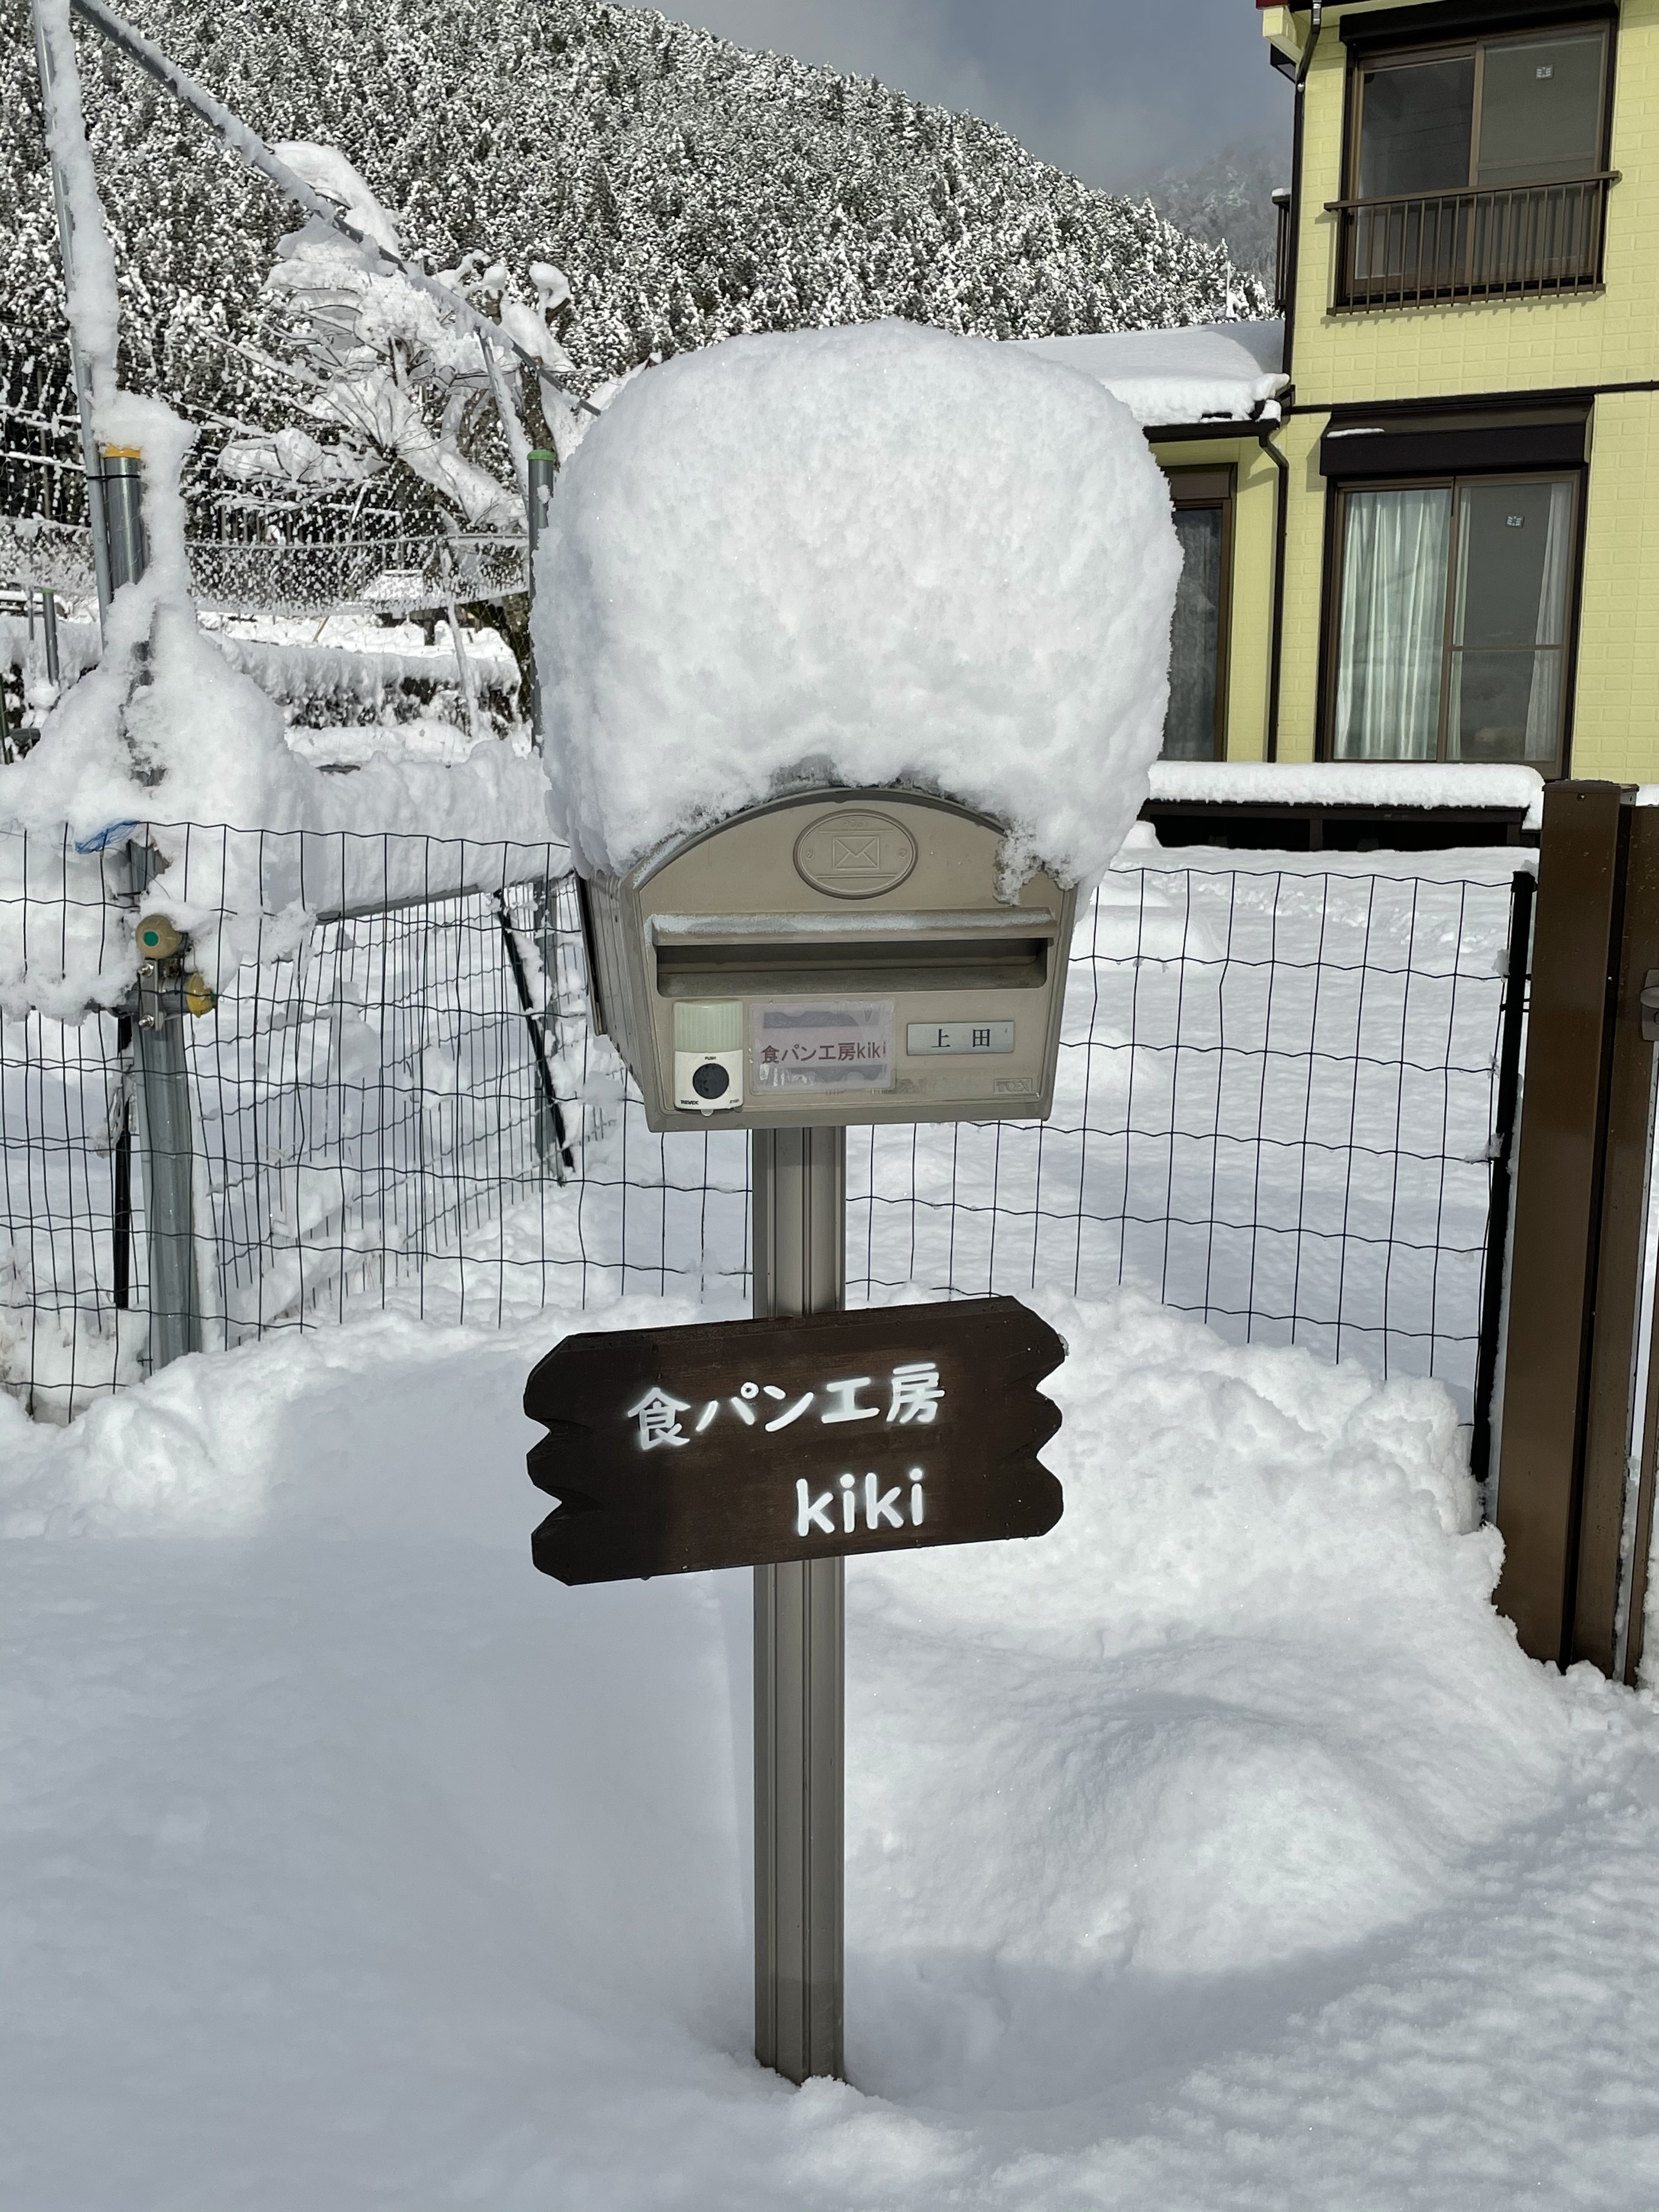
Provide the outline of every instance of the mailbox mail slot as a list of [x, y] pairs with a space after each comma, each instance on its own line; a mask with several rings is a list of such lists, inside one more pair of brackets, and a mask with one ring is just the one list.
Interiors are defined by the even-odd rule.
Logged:
[[1030, 989], [1045, 986], [1060, 916], [1016, 909], [987, 915], [969, 913], [930, 916], [864, 912], [840, 916], [763, 915], [759, 916], [658, 915], [652, 919], [656, 989], [665, 997], [696, 998], [791, 992], [837, 994], [884, 991]]
[[996, 896], [1002, 825], [951, 801], [908, 792], [817, 790], [765, 805], [671, 842], [622, 877], [595, 873], [583, 890], [599, 1023], [614, 1040], [640, 1085], [652, 1128], [1043, 1117], [1050, 1109], [1075, 896], [1042, 871], [1026, 881], [1013, 904]]

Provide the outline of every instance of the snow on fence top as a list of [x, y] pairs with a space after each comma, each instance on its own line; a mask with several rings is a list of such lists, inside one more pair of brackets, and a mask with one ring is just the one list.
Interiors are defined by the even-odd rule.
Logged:
[[936, 789], [1006, 821], [1011, 881], [1040, 860], [1077, 880], [1098, 877], [1115, 854], [1144, 798], [1165, 713], [1170, 623], [1180, 562], [1164, 481], [1129, 412], [1096, 383], [1018, 348], [894, 322], [730, 340], [647, 370], [622, 392], [562, 471], [539, 559], [536, 649], [543, 681], [556, 813], [582, 866], [621, 871], [666, 837], [807, 781]]
[[1525, 765], [1413, 762], [1346, 762], [1316, 763], [1226, 762], [1159, 762], [1150, 773], [1151, 795], [1157, 799], [1192, 802], [1346, 805], [1421, 809], [1452, 807], [1525, 808], [1525, 829], [1540, 825], [1544, 780], [1539, 770]]
[[1015, 341], [1021, 348], [1094, 377], [1125, 404], [1143, 425], [1166, 425], [1212, 419], [1249, 419], [1285, 387], [1289, 379], [1282, 373], [1284, 325], [1282, 320], [1259, 320], [1165, 330], [1136, 331]]

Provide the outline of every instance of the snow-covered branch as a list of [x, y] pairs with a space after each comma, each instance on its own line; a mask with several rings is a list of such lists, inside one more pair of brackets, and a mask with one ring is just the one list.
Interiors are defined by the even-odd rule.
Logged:
[[[553, 324], [571, 297], [564, 275], [549, 264], [532, 263], [526, 300], [504, 262], [473, 253], [428, 285], [416, 285], [399, 265], [370, 258], [338, 230], [314, 218], [282, 242], [261, 293], [270, 316], [270, 348], [301, 374], [307, 395], [301, 404], [319, 434], [296, 429], [231, 440], [218, 459], [222, 472], [240, 483], [275, 482], [330, 491], [401, 462], [470, 528], [522, 528], [525, 516], [522, 482], [528, 438], [497, 352], [533, 365], [544, 416], [562, 452], [577, 442], [576, 417], [556, 380], [571, 368]], [[279, 143], [274, 155], [315, 194], [338, 207], [353, 228], [390, 256], [402, 258], [398, 222], [337, 148], [297, 141]], [[480, 456], [490, 408], [498, 413], [515, 483], [505, 481]], [[498, 332], [501, 345], [492, 348], [483, 328]]]

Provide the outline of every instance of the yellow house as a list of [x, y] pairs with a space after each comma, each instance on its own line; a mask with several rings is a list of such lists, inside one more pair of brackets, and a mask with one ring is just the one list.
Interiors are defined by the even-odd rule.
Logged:
[[[1291, 184], [1280, 205], [1282, 351], [1275, 325], [1050, 342], [1046, 349], [1094, 371], [1134, 404], [1170, 480], [1188, 562], [1177, 613], [1166, 760], [1507, 765], [1630, 782], [1659, 782], [1659, 0], [1343, 0], [1296, 9], [1258, 3], [1273, 63], [1292, 80], [1296, 106]], [[1170, 407], [1132, 389], [1133, 343], [1233, 344], [1284, 380], [1183, 386], [1165, 364]]]

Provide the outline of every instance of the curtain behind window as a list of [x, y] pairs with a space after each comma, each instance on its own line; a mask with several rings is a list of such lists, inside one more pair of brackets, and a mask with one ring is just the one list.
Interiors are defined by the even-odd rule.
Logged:
[[[1564, 647], [1570, 574], [1573, 489], [1565, 482], [1551, 486], [1549, 515], [1534, 635], [1535, 644]], [[1559, 738], [1561, 687], [1565, 659], [1564, 649], [1536, 654], [1526, 727], [1525, 750], [1528, 762], [1553, 762]]]
[[1346, 496], [1334, 752], [1342, 759], [1434, 759], [1438, 745], [1452, 494], [1449, 486], [1353, 493]]
[[1209, 760], [1216, 757], [1224, 511], [1217, 507], [1176, 508], [1173, 520], [1184, 558], [1172, 622], [1169, 701], [1162, 758]]

